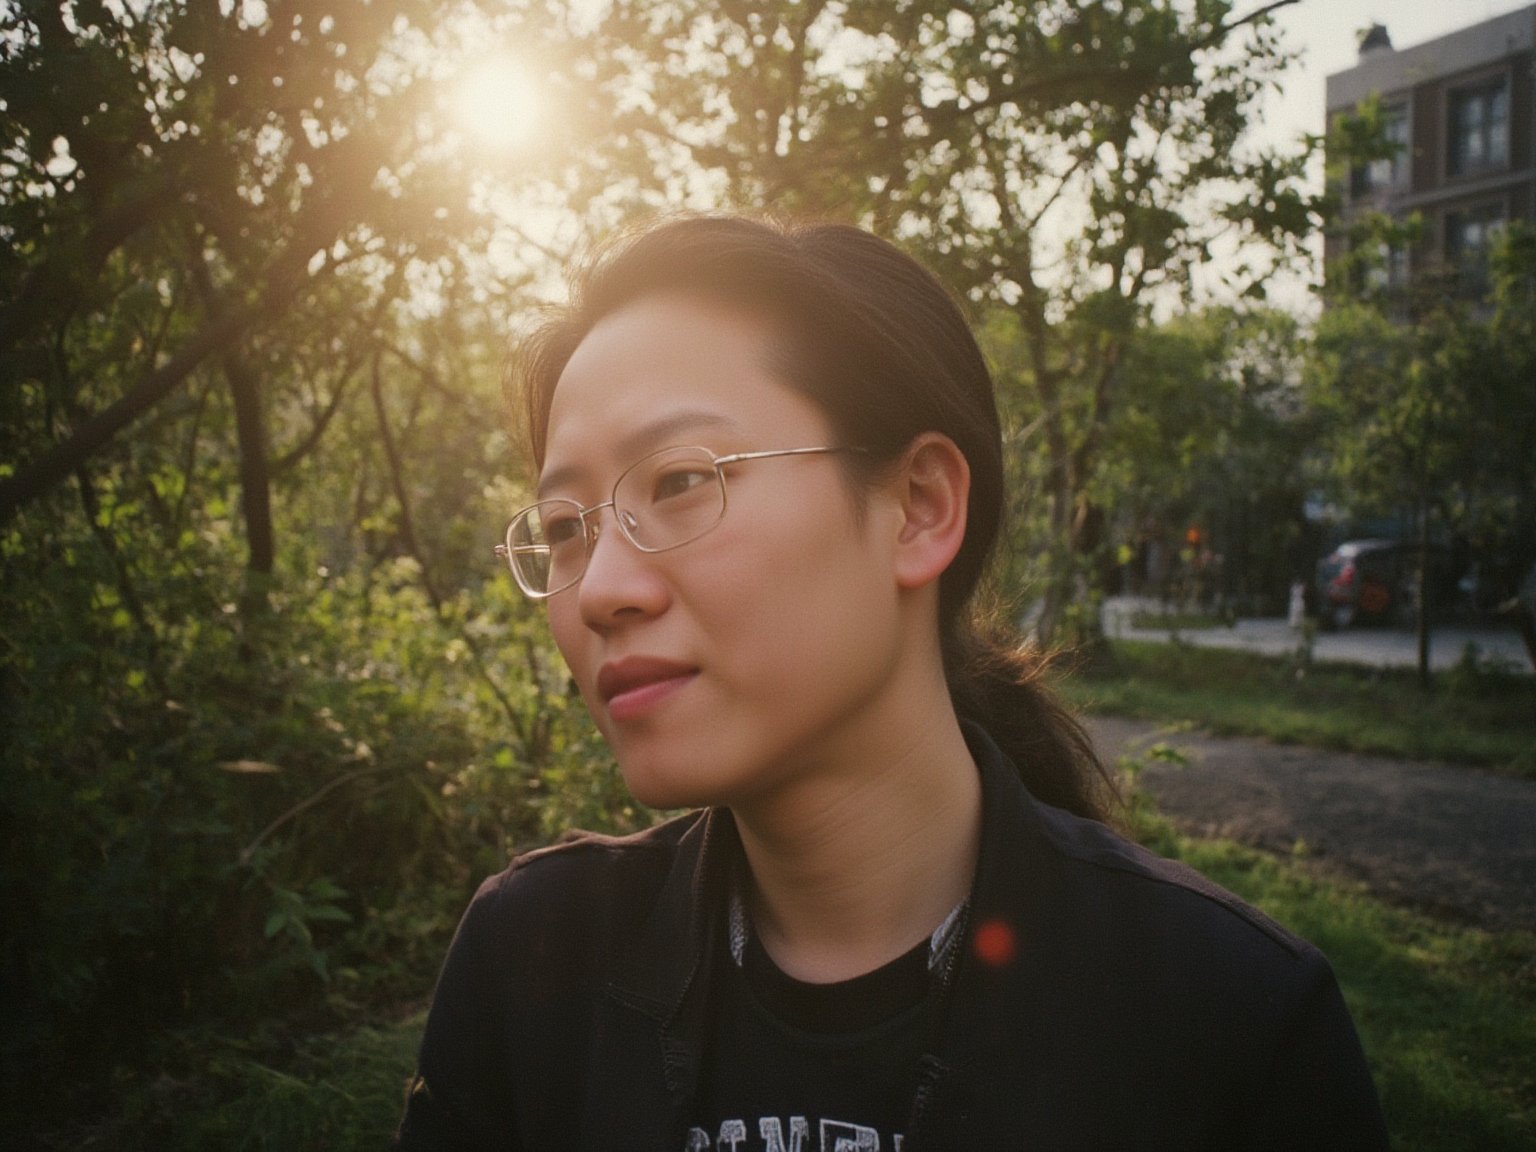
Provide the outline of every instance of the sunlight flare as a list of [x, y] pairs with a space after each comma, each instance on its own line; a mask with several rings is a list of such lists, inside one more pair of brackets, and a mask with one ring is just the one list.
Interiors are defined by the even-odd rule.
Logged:
[[542, 111], [542, 98], [540, 90], [517, 61], [506, 56], [484, 58], [466, 69], [456, 87], [454, 104], [458, 120], [465, 130], [482, 145], [499, 150], [513, 150], [527, 143], [538, 128]]

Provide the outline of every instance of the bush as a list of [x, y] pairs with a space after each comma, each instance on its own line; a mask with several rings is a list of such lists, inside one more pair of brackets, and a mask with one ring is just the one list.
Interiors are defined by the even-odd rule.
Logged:
[[151, 619], [128, 606], [99, 555], [11, 533], [2, 588], [9, 611], [0, 656], [8, 735], [0, 754], [5, 1023], [3, 1053], [9, 1111], [109, 1109], [110, 1081], [155, 1065], [174, 1030], [193, 1025], [240, 1037], [262, 1020], [331, 1019], [429, 987], [448, 935], [479, 878], [504, 866], [509, 855], [572, 823], [625, 828], [650, 819], [630, 806], [564, 676], [541, 623], [505, 580], [434, 607], [409, 560], [335, 577], [318, 573], [251, 612], [189, 604]]

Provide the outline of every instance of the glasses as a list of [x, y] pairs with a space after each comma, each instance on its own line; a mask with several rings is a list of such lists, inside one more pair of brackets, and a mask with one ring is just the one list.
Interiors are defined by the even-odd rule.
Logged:
[[532, 599], [544, 599], [572, 586], [583, 577], [599, 533], [601, 509], [612, 507], [618, 529], [635, 548], [644, 553], [661, 553], [695, 541], [721, 522], [727, 507], [726, 467], [748, 461], [839, 452], [837, 447], [813, 447], [716, 455], [701, 447], [672, 447], [650, 454], [629, 467], [616, 481], [609, 501], [586, 507], [567, 499], [542, 500], [518, 512], [507, 527], [505, 543], [494, 551], [506, 559], [521, 589]]

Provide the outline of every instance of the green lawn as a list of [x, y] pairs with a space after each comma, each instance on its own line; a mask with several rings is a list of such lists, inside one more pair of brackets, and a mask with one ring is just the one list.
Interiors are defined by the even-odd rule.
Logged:
[[1130, 626], [1134, 629], [1166, 629], [1175, 632], [1209, 630], [1231, 626], [1232, 620], [1206, 613], [1141, 611], [1133, 613], [1130, 618]]
[[1166, 721], [1188, 721], [1220, 734], [1252, 735], [1277, 741], [1418, 759], [1432, 759], [1477, 765], [1536, 779], [1536, 677], [1460, 668], [1439, 675], [1433, 692], [1424, 693], [1411, 670], [1381, 670], [1329, 665], [1299, 666], [1295, 661], [1185, 645], [1113, 641], [1103, 655], [1059, 680], [1057, 687], [1076, 706], [1084, 710]]

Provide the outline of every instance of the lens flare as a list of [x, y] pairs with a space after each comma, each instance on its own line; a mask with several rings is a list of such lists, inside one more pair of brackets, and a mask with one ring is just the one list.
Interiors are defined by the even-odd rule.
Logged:
[[973, 935], [972, 946], [977, 957], [982, 963], [990, 967], [1001, 968], [1011, 964], [1016, 956], [1017, 944], [1015, 933], [1010, 925], [1000, 919], [990, 919], [978, 925]]
[[527, 144], [539, 125], [542, 112], [541, 92], [517, 61], [504, 57], [492, 57], [480, 61], [467, 68], [455, 89], [455, 113], [462, 126], [483, 146], [499, 150], [510, 151]]

